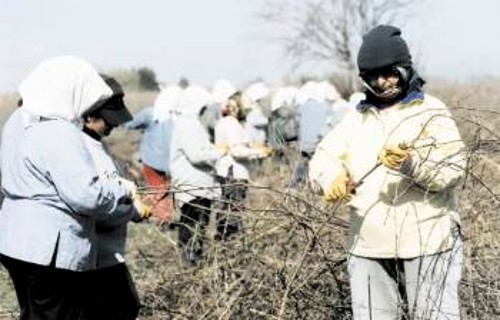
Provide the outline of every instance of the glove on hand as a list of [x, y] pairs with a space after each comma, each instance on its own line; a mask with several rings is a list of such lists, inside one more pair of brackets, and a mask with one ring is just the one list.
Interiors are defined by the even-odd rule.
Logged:
[[217, 145], [216, 147], [217, 151], [222, 155], [220, 156], [224, 156], [228, 154], [229, 152], [229, 146], [227, 144], [223, 144], [221, 145]]
[[135, 199], [133, 205], [135, 206], [134, 207], [139, 214], [140, 218], [138, 221], [142, 221], [142, 220], [150, 218], [152, 216], [153, 212], [150, 206], [149, 206], [145, 204], [140, 200], [139, 199]]
[[326, 202], [334, 202], [340, 200], [347, 202], [351, 200], [354, 189], [354, 184], [349, 174], [345, 168], [342, 171], [333, 182], [327, 190], [325, 190], [323, 197]]
[[411, 149], [406, 145], [401, 143], [397, 146], [390, 146], [386, 147], [379, 152], [378, 157], [380, 162], [385, 166], [390, 169], [398, 171], [400, 170], [404, 162], [411, 159]]
[[269, 147], [263, 146], [261, 146], [256, 149], [259, 151], [259, 158], [266, 158], [272, 155], [273, 151], [273, 149]]

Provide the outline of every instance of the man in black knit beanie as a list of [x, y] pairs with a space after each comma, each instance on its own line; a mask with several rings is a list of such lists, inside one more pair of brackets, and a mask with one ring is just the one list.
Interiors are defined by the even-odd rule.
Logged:
[[458, 287], [461, 277], [461, 267], [463, 247], [460, 232], [460, 222], [455, 197], [455, 188], [463, 175], [465, 165], [464, 146], [455, 123], [445, 105], [439, 100], [423, 92], [423, 81], [413, 67], [411, 54], [399, 28], [381, 24], [365, 35], [358, 56], [359, 73], [365, 87], [366, 98], [331, 131], [318, 146], [310, 162], [309, 175], [313, 186], [323, 197], [326, 202], [344, 201], [351, 210], [351, 219], [348, 266], [354, 320], [437, 319], [459, 319]]

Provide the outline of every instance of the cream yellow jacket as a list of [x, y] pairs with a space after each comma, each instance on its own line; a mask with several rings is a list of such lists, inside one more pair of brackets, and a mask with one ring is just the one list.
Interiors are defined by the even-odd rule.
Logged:
[[402, 142], [412, 147], [412, 161], [405, 168], [404, 173], [391, 170], [381, 165], [365, 178], [348, 204], [352, 209], [349, 250], [353, 254], [366, 257], [383, 258], [409, 258], [441, 252], [450, 248], [452, 244], [450, 231], [453, 221], [459, 223], [459, 217], [457, 213], [454, 188], [463, 174], [465, 165], [464, 146], [455, 123], [445, 105], [438, 99], [415, 91], [402, 102], [388, 108], [380, 110], [368, 105], [361, 105], [347, 115], [337, 127], [329, 133], [319, 145], [310, 163], [309, 175], [313, 186], [320, 193], [330, 186], [342, 168], [346, 168], [356, 183], [368, 172], [377, 165], [377, 154], [385, 146], [396, 146]]

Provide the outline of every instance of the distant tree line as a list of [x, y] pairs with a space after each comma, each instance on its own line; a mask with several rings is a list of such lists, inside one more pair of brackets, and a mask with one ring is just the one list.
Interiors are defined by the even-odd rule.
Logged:
[[107, 72], [107, 73], [117, 79], [121, 83], [125, 90], [134, 91], [156, 91], [160, 89], [160, 87], [156, 75], [155, 71], [148, 67], [139, 67], [141, 68], [123, 69], [114, 70]]

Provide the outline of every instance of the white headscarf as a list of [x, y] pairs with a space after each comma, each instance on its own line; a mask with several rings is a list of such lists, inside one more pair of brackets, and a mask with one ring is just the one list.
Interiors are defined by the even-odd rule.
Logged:
[[180, 97], [179, 106], [180, 104], [179, 110], [182, 117], [189, 118], [196, 118], [199, 114], [201, 110], [204, 106], [207, 106], [213, 102], [211, 94], [204, 88], [200, 86], [196, 85], [192, 85], [187, 88], [181, 93]]
[[254, 103], [261, 99], [262, 99], [268, 96], [270, 92], [266, 85], [262, 82], [258, 82], [251, 85], [247, 88], [246, 93], [252, 101], [252, 103]]
[[297, 97], [297, 104], [299, 105], [311, 100], [322, 102], [325, 100], [325, 93], [321, 84], [315, 81], [308, 81], [300, 88], [299, 93]]
[[275, 111], [285, 106], [296, 106], [296, 102], [297, 96], [299, 92], [298, 89], [292, 86], [282, 88], [278, 89], [278, 90], [273, 97], [271, 104], [271, 111]]
[[169, 119], [174, 113], [178, 112], [179, 106], [180, 97], [182, 90], [178, 85], [171, 85], [166, 87], [160, 92], [155, 101], [154, 106], [154, 119], [160, 122]]
[[33, 115], [51, 118], [62, 118], [77, 124], [80, 120], [82, 115], [94, 104], [99, 100], [111, 97], [113, 92], [107, 85], [94, 68], [86, 61], [78, 57], [66, 56], [60, 56], [45, 61], [39, 64], [34, 70], [20, 85], [19, 90], [21, 96], [23, 100], [23, 110]]
[[235, 86], [230, 82], [222, 79], [215, 82], [215, 83], [212, 90], [212, 94], [214, 102], [218, 103], [222, 103], [226, 101], [232, 95], [237, 92], [237, 90]]
[[341, 99], [341, 97], [339, 93], [334, 85], [328, 81], [323, 81], [318, 84], [322, 90], [324, 94], [324, 98], [328, 101], [336, 101]]

